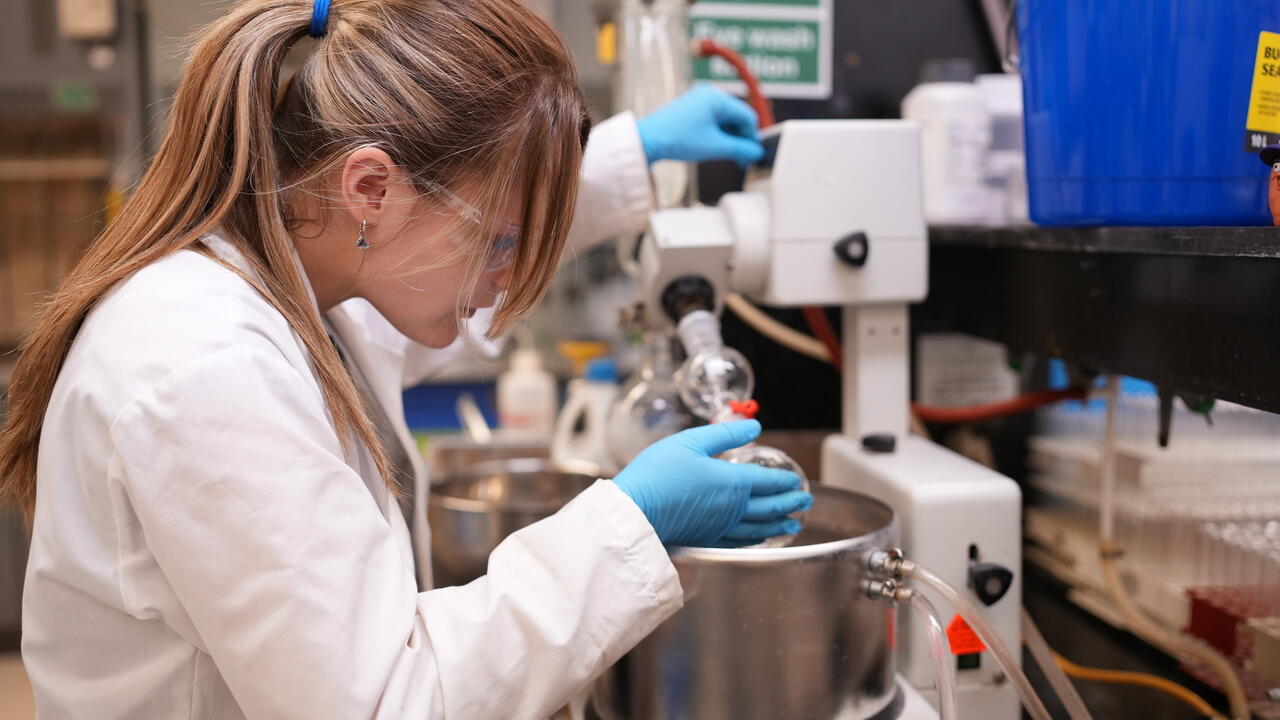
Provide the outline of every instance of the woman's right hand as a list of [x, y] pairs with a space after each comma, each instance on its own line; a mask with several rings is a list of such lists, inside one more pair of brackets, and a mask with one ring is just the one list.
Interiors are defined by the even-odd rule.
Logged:
[[657, 442], [644, 450], [614, 478], [614, 483], [638, 505], [664, 544], [686, 546], [737, 547], [757, 544], [777, 535], [798, 533], [800, 524], [786, 515], [810, 508], [813, 496], [800, 490], [801, 479], [792, 472], [749, 464], [737, 464], [715, 459], [715, 455], [751, 442], [760, 434], [761, 425], [753, 420], [708, 425], [686, 430]]

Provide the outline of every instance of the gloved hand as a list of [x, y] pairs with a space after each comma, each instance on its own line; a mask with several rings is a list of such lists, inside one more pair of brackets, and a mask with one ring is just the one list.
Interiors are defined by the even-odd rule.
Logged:
[[765, 153], [758, 139], [756, 114], [747, 103], [711, 85], [700, 84], [638, 121], [639, 134], [644, 151], [649, 162], [666, 159], [694, 162], [727, 159], [744, 166], [760, 160]]
[[760, 423], [750, 420], [695, 427], [665, 438], [645, 449], [615, 477], [614, 483], [638, 505], [664, 544], [685, 546], [736, 547], [756, 544], [776, 535], [799, 533], [800, 523], [785, 516], [812, 506], [812, 495], [798, 489], [802, 483], [796, 473], [749, 464], [734, 464], [711, 457], [724, 451], [744, 445], [760, 435]]

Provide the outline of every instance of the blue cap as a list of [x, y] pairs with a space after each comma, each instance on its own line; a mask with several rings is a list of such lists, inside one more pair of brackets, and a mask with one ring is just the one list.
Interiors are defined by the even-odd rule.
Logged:
[[611, 358], [597, 358], [588, 362], [585, 373], [585, 379], [591, 381], [616, 383], [618, 379], [618, 373], [615, 361]]

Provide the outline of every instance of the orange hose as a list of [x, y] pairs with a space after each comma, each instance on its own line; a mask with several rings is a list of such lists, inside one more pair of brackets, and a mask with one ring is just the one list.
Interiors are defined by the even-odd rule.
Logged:
[[1078, 387], [1062, 390], [1037, 392], [1025, 394], [1005, 401], [989, 404], [965, 407], [942, 407], [926, 406], [914, 403], [911, 408], [919, 418], [928, 423], [947, 424], [958, 424], [978, 422], [1019, 414], [1040, 407], [1071, 399], [1086, 399], [1087, 389]]
[[1202, 716], [1216, 720], [1224, 720], [1222, 715], [1218, 712], [1206, 701], [1188, 688], [1161, 677], [1145, 673], [1102, 669], [1078, 665], [1069, 661], [1054, 651], [1053, 658], [1067, 675], [1081, 680], [1117, 684], [1129, 684], [1153, 688], [1177, 698], [1192, 707]]
[[816, 306], [803, 307], [804, 318], [813, 335], [821, 341], [827, 350], [830, 356], [829, 362], [841, 373], [843, 369], [842, 348], [839, 338], [824, 309]]
[[771, 103], [764, 95], [756, 78], [741, 55], [732, 49], [719, 44], [712, 40], [703, 38], [695, 41], [695, 49], [698, 55], [705, 57], [718, 56], [733, 66], [747, 88], [747, 100], [757, 114], [758, 124], [761, 129], [771, 126], [775, 121]]

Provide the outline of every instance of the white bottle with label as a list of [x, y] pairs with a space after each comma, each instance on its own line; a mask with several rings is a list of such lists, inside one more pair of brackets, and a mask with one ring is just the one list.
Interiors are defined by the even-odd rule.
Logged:
[[599, 358], [588, 363], [585, 377], [571, 381], [565, 405], [557, 419], [551, 446], [551, 458], [553, 462], [568, 467], [584, 463], [601, 476], [612, 476], [618, 469], [609, 450], [608, 433], [609, 413], [619, 393], [616, 367], [611, 359]]
[[983, 74], [976, 78], [976, 86], [982, 94], [990, 112], [992, 125], [991, 144], [987, 160], [987, 183], [992, 192], [993, 205], [989, 209], [989, 224], [1004, 226], [1029, 223], [1028, 202], [1023, 134], [1022, 87], [1020, 76], [1012, 74]]
[[524, 347], [516, 350], [512, 356], [509, 369], [500, 375], [497, 381], [497, 405], [500, 428], [550, 439], [554, 428], [558, 403], [555, 377], [543, 368], [540, 354], [536, 349]]
[[974, 73], [970, 61], [958, 60], [930, 61], [922, 73], [922, 82], [907, 95], [902, 104], [902, 118], [920, 123], [926, 220], [933, 225], [958, 224], [966, 225], [983, 224], [987, 221], [993, 194], [987, 184], [987, 156], [991, 141], [991, 114], [982, 92], [973, 81]]

